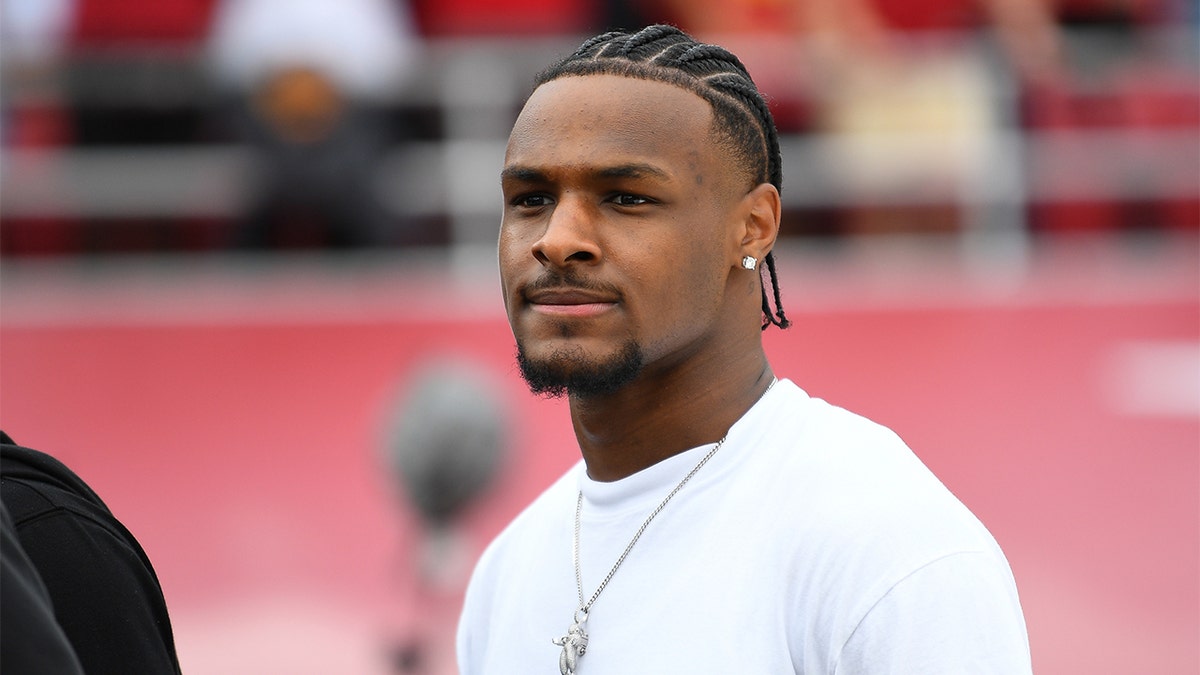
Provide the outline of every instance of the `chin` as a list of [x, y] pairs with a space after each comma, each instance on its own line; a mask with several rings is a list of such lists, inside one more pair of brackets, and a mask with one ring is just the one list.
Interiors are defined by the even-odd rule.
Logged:
[[579, 346], [557, 349], [544, 356], [529, 354], [522, 343], [518, 342], [516, 358], [522, 375], [533, 394], [549, 397], [560, 397], [566, 395], [584, 397], [613, 394], [634, 380], [642, 372], [644, 361], [643, 349], [636, 342], [630, 341], [617, 352], [606, 358], [589, 356]]

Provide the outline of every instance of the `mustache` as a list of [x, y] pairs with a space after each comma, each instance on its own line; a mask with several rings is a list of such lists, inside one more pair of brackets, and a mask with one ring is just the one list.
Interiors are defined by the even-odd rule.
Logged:
[[623, 294], [617, 286], [608, 283], [586, 278], [574, 272], [561, 273], [556, 271], [546, 270], [535, 279], [523, 287], [522, 291], [523, 295], [533, 292], [552, 289], [557, 290], [572, 290], [612, 296], [623, 300]]

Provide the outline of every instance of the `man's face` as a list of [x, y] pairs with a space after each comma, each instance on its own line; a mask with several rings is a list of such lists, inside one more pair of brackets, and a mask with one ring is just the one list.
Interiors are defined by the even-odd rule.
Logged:
[[664, 83], [609, 75], [567, 76], [538, 87], [515, 123], [508, 145], [502, 180], [504, 211], [498, 244], [503, 291], [524, 374], [535, 392], [594, 394], [614, 391], [644, 372], [662, 371], [717, 354], [728, 289], [738, 258], [737, 207], [749, 188], [711, 140], [712, 112], [707, 102], [689, 91]]

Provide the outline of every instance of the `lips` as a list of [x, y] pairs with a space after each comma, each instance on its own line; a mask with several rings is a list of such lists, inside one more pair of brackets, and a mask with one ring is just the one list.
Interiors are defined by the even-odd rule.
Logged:
[[618, 297], [614, 294], [584, 289], [564, 287], [543, 288], [527, 289], [523, 295], [530, 308], [538, 312], [563, 316], [589, 316], [601, 313], [615, 306], [618, 302]]

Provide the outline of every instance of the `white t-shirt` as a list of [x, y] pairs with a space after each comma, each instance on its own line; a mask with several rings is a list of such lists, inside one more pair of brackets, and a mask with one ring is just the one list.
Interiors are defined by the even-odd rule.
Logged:
[[[806, 394], [789, 380], [782, 380], [730, 429], [726, 443], [652, 522], [591, 609], [587, 630], [590, 640], [577, 672], [582, 675], [902, 673], [937, 674], [1030, 673], [1031, 667], [1026, 631], [1013, 577], [1001, 550], [986, 529], [932, 474], [892, 431]], [[578, 491], [584, 494], [580, 547], [584, 594], [589, 598], [649, 513], [713, 445], [681, 453], [624, 479], [609, 484], [590, 480], [580, 462], [521, 513], [485, 551], [471, 579], [458, 631], [457, 654], [462, 675], [557, 674], [561, 648], [551, 641], [565, 635], [579, 603], [571, 555]]]

